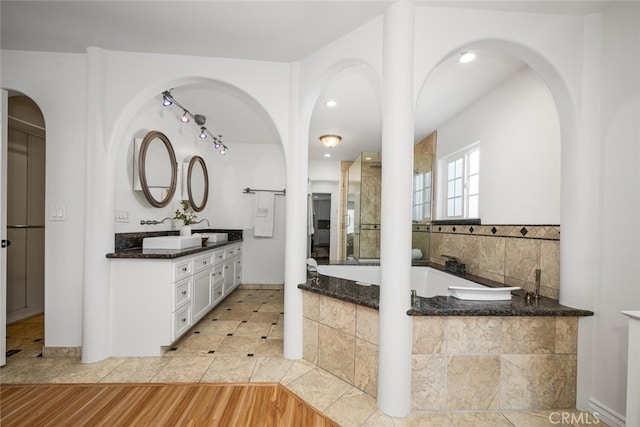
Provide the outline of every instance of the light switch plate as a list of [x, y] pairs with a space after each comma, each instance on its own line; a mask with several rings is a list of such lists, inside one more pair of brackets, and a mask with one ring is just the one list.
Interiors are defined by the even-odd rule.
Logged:
[[66, 221], [67, 219], [67, 206], [63, 204], [52, 204], [54, 205], [50, 205], [50, 211], [49, 220], [52, 221]]
[[129, 217], [129, 212], [127, 211], [120, 211], [116, 210], [114, 218], [115, 222], [126, 223], [130, 222]]

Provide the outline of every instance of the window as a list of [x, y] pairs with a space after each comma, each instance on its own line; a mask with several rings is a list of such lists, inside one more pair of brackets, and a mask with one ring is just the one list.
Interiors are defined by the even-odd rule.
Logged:
[[423, 173], [418, 173], [414, 175], [413, 190], [413, 221], [420, 221], [425, 219], [429, 220], [431, 216], [432, 180], [431, 171]]
[[443, 159], [443, 165], [445, 166], [444, 193], [445, 194], [444, 205], [445, 210], [444, 215], [447, 218], [475, 218], [479, 217], [479, 184], [480, 150], [479, 144], [475, 144], [470, 147], [462, 151]]

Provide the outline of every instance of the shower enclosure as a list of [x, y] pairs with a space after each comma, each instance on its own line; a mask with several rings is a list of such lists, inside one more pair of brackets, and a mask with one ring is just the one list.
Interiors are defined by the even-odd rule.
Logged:
[[349, 168], [348, 175], [346, 225], [345, 230], [346, 254], [347, 260], [353, 260], [380, 259], [380, 211], [381, 189], [381, 168], [382, 164], [381, 153], [375, 152], [362, 152]]
[[[345, 177], [347, 184], [343, 193], [345, 203], [343, 241], [346, 261], [365, 260], [376, 260], [380, 258], [380, 230], [382, 155], [378, 152], [362, 152], [350, 166]], [[428, 261], [430, 257], [430, 230], [434, 200], [436, 132], [434, 132], [414, 146], [414, 165], [412, 220], [412, 257], [414, 261]]]

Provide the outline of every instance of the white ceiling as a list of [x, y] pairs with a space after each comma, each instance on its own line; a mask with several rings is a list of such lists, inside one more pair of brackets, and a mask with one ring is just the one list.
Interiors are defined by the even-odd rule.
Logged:
[[[53, 1], [2, 1], [0, 5], [0, 40], [2, 49], [65, 52], [85, 52], [87, 47], [96, 46], [108, 50], [235, 58], [287, 62], [299, 60], [383, 13], [391, 1], [306, 1], [302, 0], [274, 1]], [[381, 111], [378, 90], [359, 68], [338, 75], [324, 90], [315, 109], [310, 129], [310, 159], [324, 159], [324, 153], [331, 152], [331, 160], [353, 160], [361, 151], [380, 151]], [[507, 58], [479, 56], [478, 60], [464, 67], [454, 61], [445, 61], [430, 77], [417, 104], [416, 142], [524, 65]], [[174, 95], [189, 111], [207, 116], [207, 126], [215, 133], [222, 133], [231, 150], [234, 142], [278, 143], [278, 137], [272, 124], [260, 106], [237, 90], [221, 85], [210, 84], [205, 87], [192, 86], [174, 89]], [[543, 13], [583, 14], [602, 10], [607, 1], [506, 1], [498, 2], [445, 0], [441, 1], [416, 1], [418, 5], [426, 4], [444, 7], [508, 10]], [[323, 148], [317, 138], [326, 132], [343, 135], [343, 143], [330, 151]], [[323, 104], [330, 97], [339, 103], [333, 110]]]

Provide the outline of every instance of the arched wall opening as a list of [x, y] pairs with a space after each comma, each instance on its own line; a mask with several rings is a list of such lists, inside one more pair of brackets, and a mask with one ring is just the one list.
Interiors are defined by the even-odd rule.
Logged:
[[[248, 212], [253, 212], [253, 201], [240, 190], [245, 187], [259, 187], [267, 179], [278, 180], [277, 189], [285, 188], [284, 159], [280, 134], [270, 114], [251, 96], [241, 89], [219, 80], [194, 77], [183, 77], [152, 84], [135, 93], [128, 101], [123, 101], [111, 125], [105, 126], [104, 139], [98, 139], [95, 151], [89, 154], [88, 163], [97, 165], [88, 175], [89, 188], [86, 208], [87, 226], [85, 241], [86, 265], [95, 266], [94, 270], [108, 272], [109, 262], [92, 254], [114, 251], [114, 236], [116, 232], [141, 231], [159, 231], [139, 224], [141, 219], [161, 219], [172, 215], [182, 195], [179, 189], [174, 196], [174, 203], [162, 211], [148, 207], [132, 193], [130, 162], [134, 137], [148, 130], [164, 131], [185, 142], [177, 161], [181, 162], [198, 148], [197, 133], [179, 126], [178, 117], [162, 109], [162, 92], [171, 88], [187, 87], [222, 88], [226, 94], [238, 94], [252, 104], [246, 108], [261, 115], [263, 124], [270, 127], [273, 135], [269, 144], [235, 141], [223, 132], [223, 141], [229, 148], [225, 156], [218, 155], [212, 146], [203, 146], [198, 152], [216, 160], [216, 168], [209, 167], [210, 191], [209, 202], [212, 208], [223, 206], [225, 197], [234, 197], [233, 203]], [[108, 273], [106, 278], [98, 279], [92, 276], [85, 280], [84, 299], [84, 316], [83, 347], [83, 361], [90, 362], [102, 359], [111, 352], [100, 331], [109, 330], [112, 316], [105, 301], [108, 296], [109, 282]], [[257, 264], [252, 269], [250, 261], [242, 271], [244, 280], [257, 284], [282, 283], [284, 274], [284, 232], [285, 216], [283, 199], [274, 225], [274, 237], [268, 244], [278, 246], [275, 250], [265, 251], [257, 241], [243, 243], [243, 259], [257, 258]], [[247, 213], [226, 218], [233, 223], [216, 224], [210, 212], [203, 211], [199, 218], [209, 220], [213, 229], [243, 229], [245, 235], [253, 228], [251, 215]], [[101, 110], [102, 106], [97, 106], [97, 122], [89, 124], [88, 134], [103, 126], [102, 122], [109, 112]], [[249, 177], [242, 175], [250, 166], [245, 160], [251, 155], [256, 166]], [[114, 222], [113, 211], [128, 219], [126, 223]], [[271, 258], [255, 255], [269, 253]], [[91, 224], [102, 224], [99, 230]], [[99, 200], [91, 193], [100, 194]], [[145, 119], [153, 125], [146, 126]], [[218, 196], [217, 202], [210, 194]], [[260, 278], [266, 282], [257, 281], [255, 277]], [[279, 172], [272, 174], [273, 168]], [[231, 163], [219, 163], [224, 160]]]
[[[344, 184], [348, 178], [348, 171], [342, 169], [343, 162], [354, 162], [360, 157], [362, 152], [381, 152], [381, 96], [380, 79], [371, 65], [362, 60], [348, 59], [332, 65], [323, 72], [305, 102], [304, 123], [307, 131], [310, 193], [330, 194], [331, 215], [321, 219], [325, 225], [328, 219], [330, 226], [329, 230], [318, 229], [316, 210], [313, 211], [313, 234], [309, 239], [309, 254], [313, 257], [323, 258], [323, 235], [327, 234], [328, 255], [324, 258], [330, 260], [346, 260], [347, 240], [353, 241], [353, 233], [347, 237], [345, 222], [349, 203]], [[377, 185], [370, 186], [372, 193], [367, 201], [378, 206], [376, 217], [379, 223], [380, 181], [380, 168], [371, 171], [377, 172]], [[319, 137], [328, 134], [337, 134], [343, 139], [336, 147], [328, 148], [321, 143]], [[372, 238], [371, 252], [379, 252], [379, 235]], [[334, 106], [326, 105], [329, 100], [336, 102]], [[309, 209], [317, 202], [309, 201]], [[373, 218], [368, 222], [373, 223]]]

